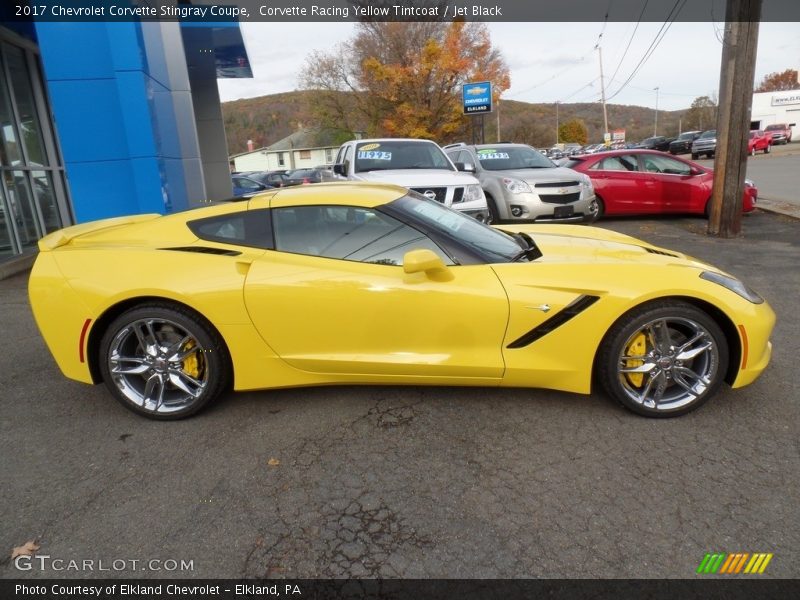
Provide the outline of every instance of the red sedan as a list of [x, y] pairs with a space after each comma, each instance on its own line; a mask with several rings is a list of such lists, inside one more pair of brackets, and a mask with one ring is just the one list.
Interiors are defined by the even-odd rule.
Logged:
[[[677, 213], [684, 214], [708, 214], [713, 180], [713, 170], [687, 160], [658, 151], [648, 150], [619, 150], [590, 155], [573, 156], [564, 165], [589, 176], [595, 189], [598, 206], [598, 216]], [[743, 199], [743, 213], [754, 210], [758, 191], [753, 183], [747, 179]]]

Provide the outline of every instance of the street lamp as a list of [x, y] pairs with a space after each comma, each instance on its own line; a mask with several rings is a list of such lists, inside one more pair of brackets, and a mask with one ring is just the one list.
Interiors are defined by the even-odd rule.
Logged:
[[654, 88], [653, 88], [656, 93], [655, 115], [654, 126], [654, 137], [658, 136], [657, 135], [658, 113], [658, 102], [659, 92], [659, 88], [658, 86]]

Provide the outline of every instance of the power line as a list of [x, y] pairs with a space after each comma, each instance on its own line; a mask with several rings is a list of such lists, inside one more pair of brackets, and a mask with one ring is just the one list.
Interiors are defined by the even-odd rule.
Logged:
[[641, 68], [649, 59], [663, 40], [669, 30], [685, 4], [688, 0], [676, 0], [665, 21], [637, 65], [619, 89], [606, 98], [607, 101], [617, 96], [633, 79]]
[[639, 26], [644, 13], [649, 2], [649, 0], [646, 0], [638, 18], [636, 25], [620, 60], [614, 72], [608, 81], [613, 81], [617, 73], [622, 65], [638, 29]]

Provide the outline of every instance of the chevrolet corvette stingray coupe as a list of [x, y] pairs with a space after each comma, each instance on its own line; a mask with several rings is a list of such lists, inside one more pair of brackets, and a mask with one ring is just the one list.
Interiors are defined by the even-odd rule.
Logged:
[[44, 237], [28, 285], [35, 319], [57, 364], [67, 377], [86, 383], [104, 383], [123, 406], [152, 419], [175, 419], [195, 414], [226, 389], [243, 390], [338, 384], [394, 384], [546, 388], [588, 394], [594, 381], [626, 407], [647, 417], [677, 416], [699, 407], [726, 383], [736, 389], [755, 380], [770, 360], [774, 313], [761, 296], [730, 275], [684, 255], [618, 233], [577, 225], [516, 225], [495, 229], [402, 187], [365, 183], [332, 183], [273, 190], [240, 202], [222, 203], [167, 216], [153, 214], [115, 218], [68, 227]]

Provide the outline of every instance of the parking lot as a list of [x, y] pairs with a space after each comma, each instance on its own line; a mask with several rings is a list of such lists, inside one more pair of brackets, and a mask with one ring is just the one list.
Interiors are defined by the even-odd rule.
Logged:
[[[191, 570], [169, 572], [126, 567], [114, 575], [152, 577], [406, 577], [484, 578], [521, 577], [692, 577], [706, 551], [775, 553], [764, 577], [797, 577], [800, 560], [800, 512], [798, 505], [797, 385], [794, 358], [800, 354], [797, 293], [800, 286], [798, 221], [759, 211], [745, 218], [743, 239], [708, 239], [702, 218], [610, 220], [600, 224], [720, 265], [764, 293], [778, 315], [772, 365], [752, 387], [721, 393], [701, 410], [676, 420], [648, 420], [631, 414], [599, 394], [586, 397], [548, 391], [404, 387], [329, 387], [228, 395], [199, 417], [175, 423], [152, 422], [133, 415], [117, 404], [103, 386], [89, 387], [64, 379], [46, 350], [27, 305], [24, 274], [0, 282], [0, 321], [7, 350], [0, 357], [2, 480], [0, 534], [7, 558], [12, 547], [37, 539], [41, 553], [63, 560], [191, 560]], [[32, 569], [20, 573], [6, 557], [2, 577], [87, 577], [102, 573]]]

